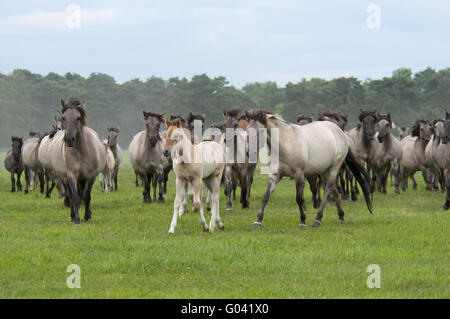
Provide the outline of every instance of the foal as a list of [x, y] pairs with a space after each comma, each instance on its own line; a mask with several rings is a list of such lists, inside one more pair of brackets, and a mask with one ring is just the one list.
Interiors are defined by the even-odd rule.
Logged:
[[[220, 184], [225, 164], [225, 156], [223, 146], [213, 141], [205, 141], [195, 145], [192, 144], [190, 139], [183, 130], [181, 120], [177, 119], [173, 121], [166, 119], [165, 122], [168, 129], [166, 135], [166, 139], [164, 149], [164, 154], [171, 154], [173, 162], [173, 168], [176, 175], [176, 194], [174, 205], [173, 217], [169, 231], [170, 235], [174, 233], [178, 217], [182, 205], [182, 199], [185, 195], [185, 187], [188, 182], [193, 187], [193, 204], [195, 209], [199, 212], [200, 218], [204, 231], [208, 231], [213, 232], [217, 222], [219, 229], [223, 230], [224, 226], [220, 220], [219, 209], [219, 198]], [[204, 217], [203, 202], [200, 197], [202, 182], [212, 194], [212, 199], [211, 220], [208, 228]]]
[[[13, 137], [12, 135], [11, 139], [12, 143], [12, 149], [8, 151], [5, 158], [4, 163], [5, 168], [11, 173], [11, 181], [12, 185], [11, 188], [11, 192], [16, 192], [16, 185], [18, 191], [22, 191], [22, 185], [20, 179], [23, 169], [21, 150], [23, 143], [23, 139], [18, 137]], [[17, 175], [17, 182], [15, 179], [15, 175]]]

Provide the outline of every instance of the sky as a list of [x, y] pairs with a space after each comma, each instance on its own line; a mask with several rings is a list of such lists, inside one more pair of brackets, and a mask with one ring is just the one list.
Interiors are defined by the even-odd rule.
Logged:
[[205, 73], [211, 77], [225, 76], [230, 83], [239, 87], [251, 82], [276, 81], [281, 87], [290, 82], [296, 82], [314, 77], [329, 79], [344, 76], [355, 76], [361, 80], [382, 78], [391, 75], [396, 68], [407, 67], [417, 72], [429, 67], [439, 70], [450, 66], [450, 0], [416, 1], [337, 0], [331, 1], [250, 0], [136, 1], [0, 1], [0, 73], [7, 74], [20, 67], [40, 74], [73, 72], [86, 76], [93, 72], [101, 72], [111, 75], [120, 83], [137, 78], [144, 80], [154, 75], [166, 79], [177, 76], [190, 78], [194, 75]]

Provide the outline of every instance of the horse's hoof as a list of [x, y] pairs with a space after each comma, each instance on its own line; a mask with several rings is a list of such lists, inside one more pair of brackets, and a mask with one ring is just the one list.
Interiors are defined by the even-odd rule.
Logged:
[[321, 222], [317, 220], [315, 220], [311, 226], [314, 227], [319, 227], [321, 224]]
[[226, 213], [231, 213], [232, 212], [232, 208], [226, 208]]
[[26, 190], [25, 189], [24, 194], [28, 194], [28, 190]]
[[208, 232], [209, 231], [209, 227], [205, 225], [204, 227], [203, 225], [203, 230], [204, 232]]
[[339, 223], [342, 224], [346, 223], [345, 222], [345, 220], [343, 219], [339, 219]]
[[302, 222], [299, 226], [299, 228], [303, 229], [307, 228], [307, 225], [303, 223]]
[[352, 201], [356, 201], [357, 199], [357, 195], [353, 193], [351, 196]]
[[258, 230], [262, 229], [262, 223], [260, 222], [254, 222], [253, 225], [253, 229]]
[[225, 228], [226, 227], [222, 224], [219, 224], [218, 227], [220, 230], [224, 230]]
[[46, 194], [45, 197], [46, 198], [50, 199], [52, 197], [48, 194]]
[[174, 234], [174, 230], [170, 230], [169, 229], [168, 234]]
[[448, 210], [448, 209], [450, 205], [450, 203], [448, 202], [446, 202], [443, 207], [444, 210]]
[[399, 190], [395, 190], [395, 194], [400, 194], [400, 191]]
[[165, 203], [165, 202], [164, 198], [160, 198], [159, 200], [158, 198], [158, 203]]
[[211, 209], [211, 207], [207, 207], [207, 211], [210, 211]]

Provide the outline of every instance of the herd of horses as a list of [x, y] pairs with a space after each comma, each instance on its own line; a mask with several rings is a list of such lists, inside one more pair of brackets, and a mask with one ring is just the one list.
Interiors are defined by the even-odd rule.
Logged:
[[[193, 210], [198, 212], [203, 230], [213, 232], [215, 228], [224, 229], [219, 210], [220, 190], [222, 186], [227, 199], [226, 212], [232, 212], [232, 204], [236, 197], [236, 188], [240, 187], [240, 203], [243, 209], [249, 208], [252, 184], [261, 149], [266, 146], [270, 164], [267, 187], [253, 228], [261, 228], [266, 204], [279, 181], [285, 176], [294, 180], [301, 228], [306, 227], [304, 188], [307, 180], [312, 193], [313, 207], [319, 209], [312, 226], [320, 226], [324, 209], [328, 203], [334, 202], [337, 208], [339, 222], [344, 222], [343, 200], [356, 200], [361, 189], [368, 210], [372, 213], [372, 196], [375, 191], [386, 193], [389, 176], [397, 194], [408, 187], [408, 179], [412, 180], [414, 190], [417, 186], [413, 173], [421, 170], [428, 191], [447, 191], [444, 208], [450, 207], [450, 129], [450, 116], [446, 111], [442, 119], [431, 121], [420, 119], [415, 122], [409, 135], [406, 128], [399, 129], [399, 139], [392, 134], [394, 126], [390, 114], [380, 114], [374, 111], [360, 111], [358, 126], [346, 131], [348, 116], [329, 110], [315, 117], [298, 114], [296, 123], [287, 122], [274, 112], [256, 109], [244, 111], [234, 109], [223, 112], [224, 120], [222, 124], [214, 123], [205, 131], [205, 114], [190, 114], [186, 117], [143, 111], [145, 128], [134, 136], [128, 148], [129, 159], [136, 175], [136, 186], [142, 186], [144, 203], [164, 202], [169, 174], [172, 169], [176, 177], [176, 193], [169, 233], [174, 233], [178, 217], [188, 211], [188, 201], [192, 202]], [[94, 130], [86, 126], [87, 113], [83, 100], [72, 97], [67, 103], [61, 100], [61, 109], [54, 118], [55, 122], [49, 132], [41, 133], [30, 132], [30, 137], [24, 141], [18, 137], [11, 137], [12, 147], [7, 153], [4, 163], [11, 176], [11, 191], [22, 190], [21, 173], [25, 174], [25, 194], [39, 185], [40, 192], [49, 198], [55, 186], [65, 205], [70, 207], [72, 223], [80, 225], [79, 210], [83, 202], [85, 206], [84, 221], [90, 220], [92, 214], [90, 205], [92, 188], [98, 175], [101, 192], [117, 191], [119, 167], [122, 161], [122, 151], [117, 142], [120, 129], [115, 127], [108, 128], [108, 138], [102, 142]], [[211, 219], [208, 226], [204, 214], [205, 203], [211, 212]]]

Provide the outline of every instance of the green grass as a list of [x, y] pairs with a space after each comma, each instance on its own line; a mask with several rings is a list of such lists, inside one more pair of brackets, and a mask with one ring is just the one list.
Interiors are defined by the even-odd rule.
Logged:
[[[300, 229], [294, 182], [286, 178], [280, 182], [267, 206], [262, 231], [251, 230], [266, 186], [266, 176], [258, 175], [254, 183], [250, 210], [242, 210], [235, 201], [232, 214], [225, 213], [225, 198], [221, 192], [221, 216], [225, 226], [224, 232], [217, 229], [213, 234], [203, 232], [197, 214], [190, 212], [180, 218], [174, 235], [167, 234], [171, 220], [175, 193], [173, 172], [170, 177], [165, 204], [142, 204], [141, 189], [134, 186], [134, 175], [128, 161], [121, 168], [119, 178], [119, 193], [102, 194], [96, 181], [92, 199], [93, 220], [76, 227], [71, 224], [69, 209], [65, 208], [54, 192], [52, 199], [45, 199], [36, 191], [26, 195], [21, 192], [11, 193], [9, 176], [4, 168], [0, 172], [0, 298], [449, 298], [449, 231], [450, 221], [448, 212], [443, 211], [444, 194], [426, 192], [421, 181], [417, 191], [410, 189], [398, 196], [393, 194], [393, 188], [389, 187], [387, 195], [374, 194], [375, 215], [369, 214], [362, 199], [344, 204], [346, 223], [339, 225], [335, 206], [325, 208], [322, 227]], [[81, 289], [69, 289], [66, 285], [67, 274], [66, 269], [69, 264], [78, 264], [81, 268]], [[369, 289], [366, 285], [368, 264], [378, 264], [381, 268], [381, 289]], [[310, 193], [307, 189], [307, 223], [311, 225], [317, 211], [312, 208]], [[210, 215], [207, 211], [206, 215], [208, 223]]]

